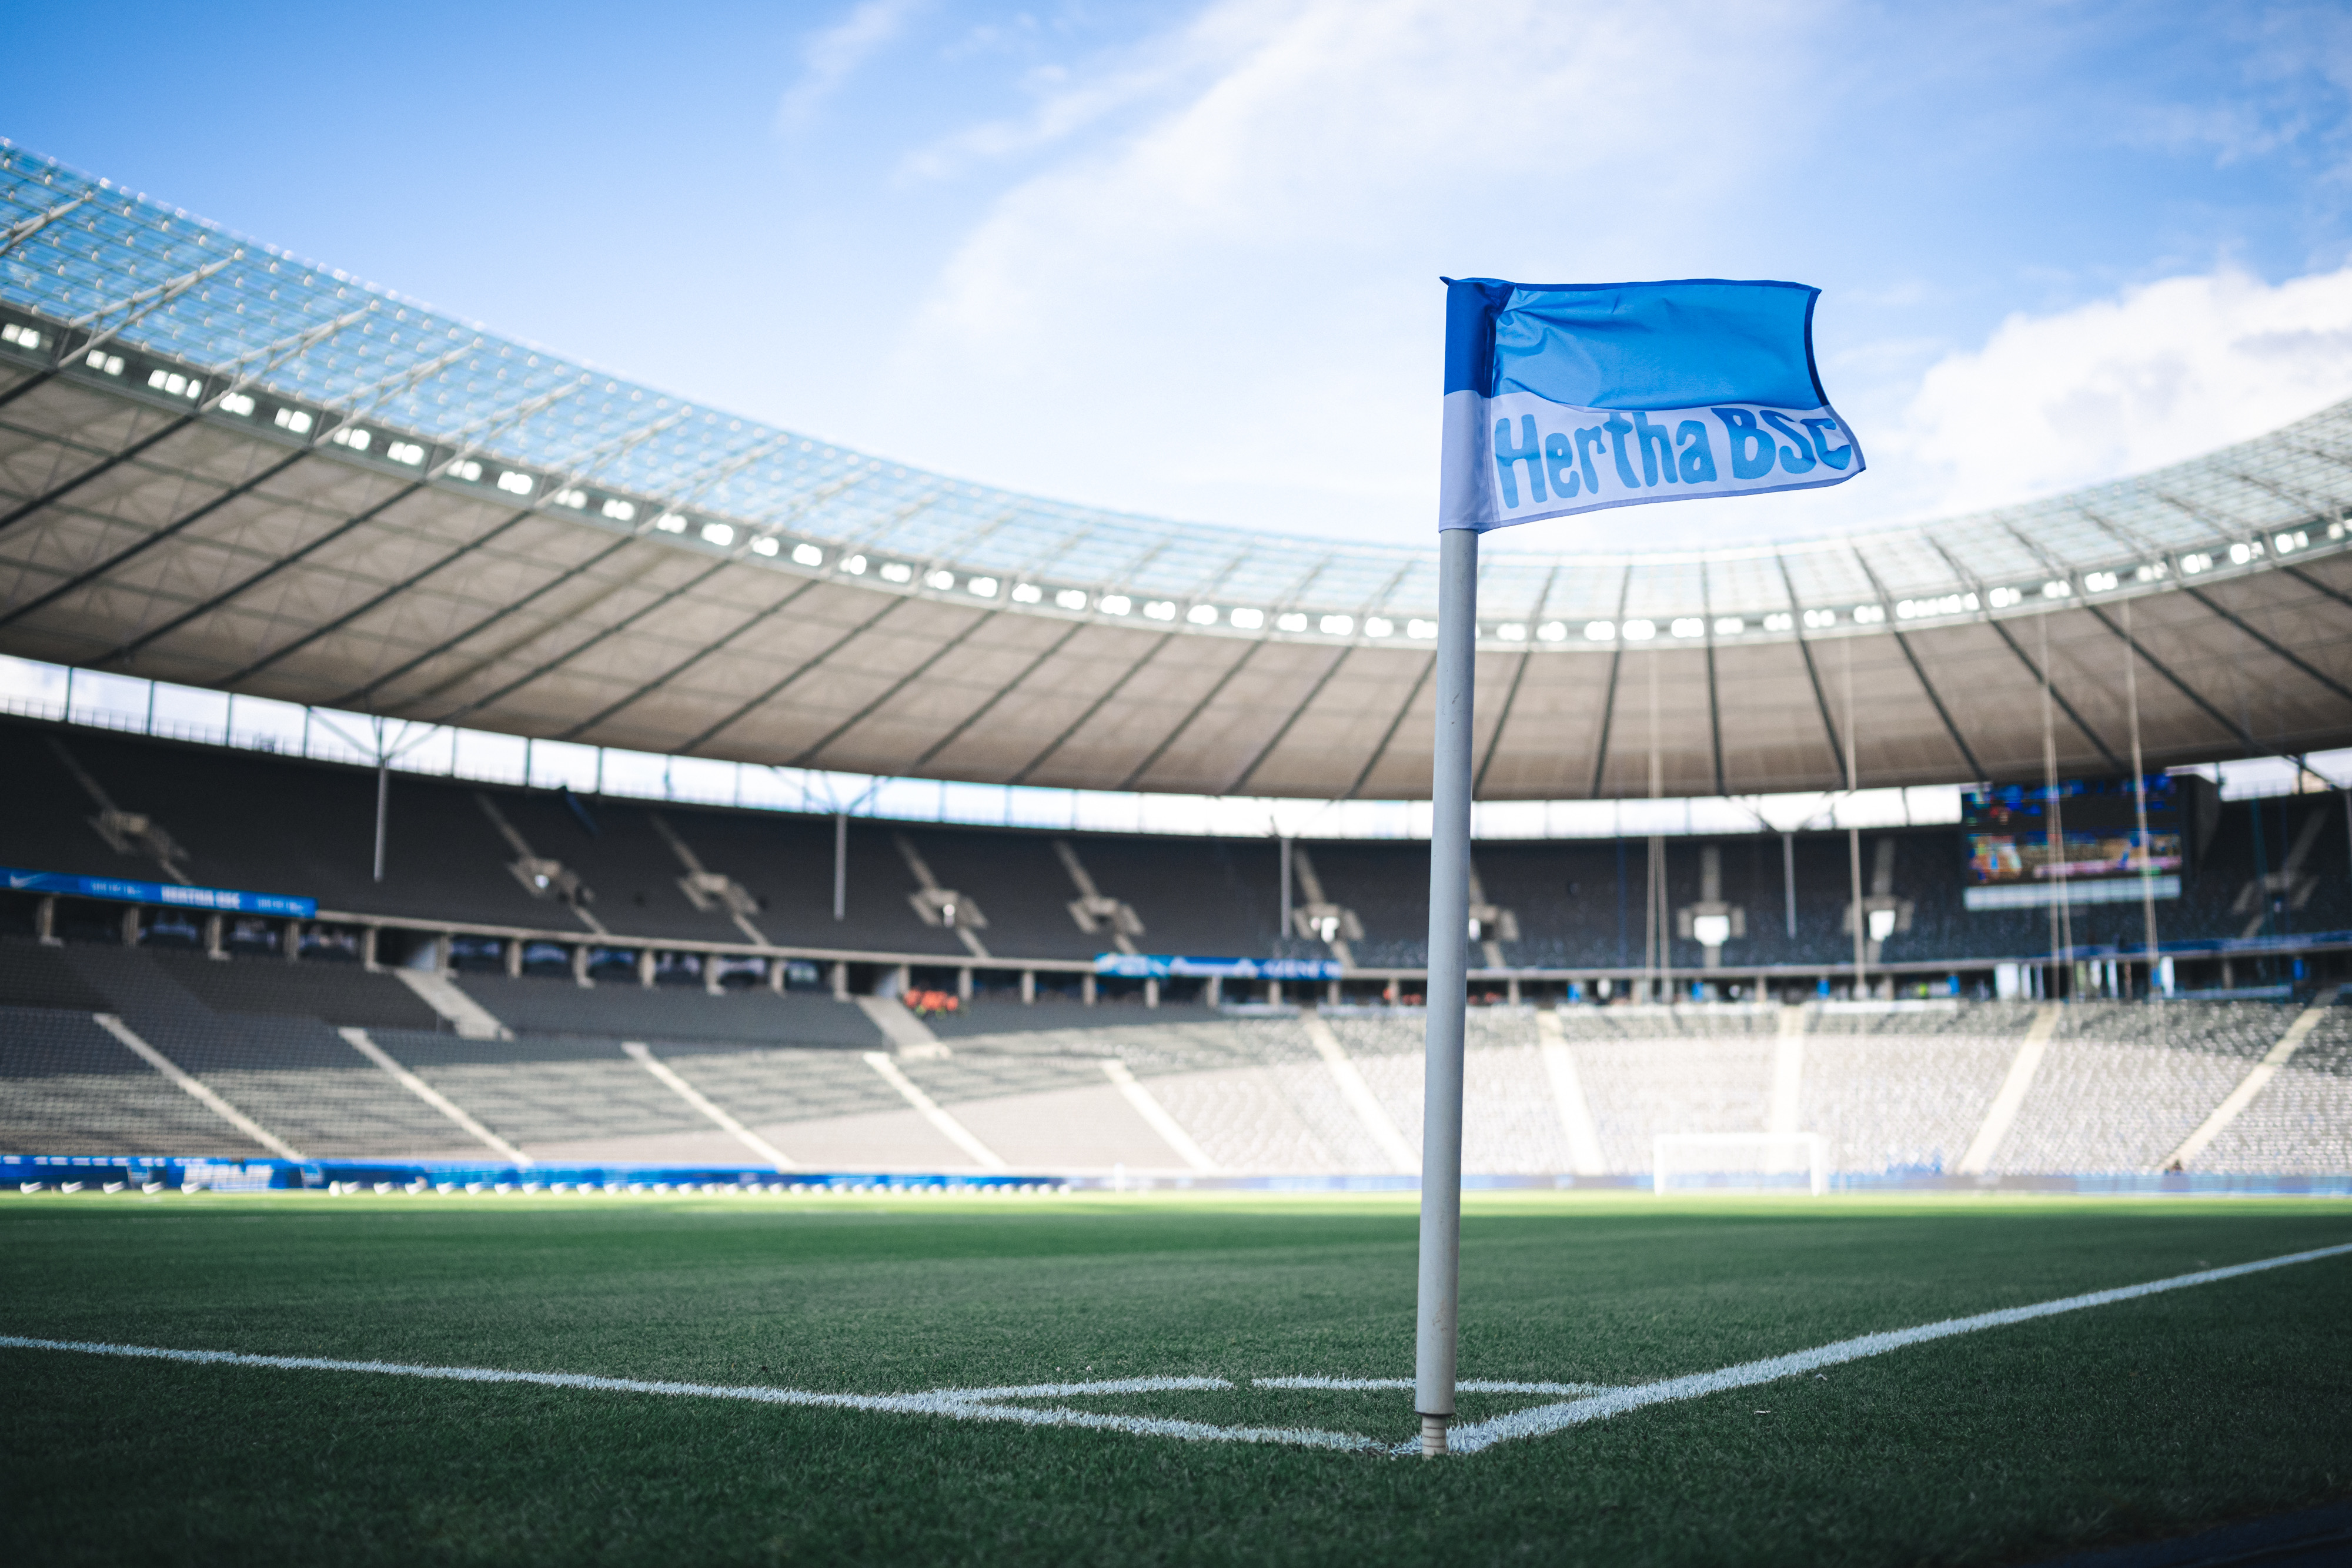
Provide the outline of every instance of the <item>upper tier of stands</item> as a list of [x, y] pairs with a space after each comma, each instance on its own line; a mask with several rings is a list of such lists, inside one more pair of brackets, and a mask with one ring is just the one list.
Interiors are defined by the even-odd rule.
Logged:
[[[17, 720], [0, 720], [0, 864], [96, 876], [161, 879], [311, 896], [333, 917], [513, 927], [622, 948], [673, 943], [737, 944], [954, 967], [982, 961], [1081, 964], [1115, 945], [1110, 929], [1081, 925], [1072, 857], [1099, 894], [1132, 910], [1142, 952], [1324, 957], [1332, 948], [1300, 931], [1280, 931], [1281, 859], [1276, 842], [946, 827], [852, 819], [846, 826], [845, 905], [835, 920], [834, 819], [578, 796], [394, 773], [385, 879], [372, 880], [376, 777], [358, 768]], [[2225, 805], [2179, 897], [2158, 906], [2166, 943], [2303, 938], [2352, 930], [2346, 816], [2337, 797], [2315, 794]], [[1722, 901], [1740, 912], [1741, 932], [1721, 949], [1722, 971], [1849, 965], [1853, 870], [1844, 833], [1778, 834], [1664, 840], [1665, 906], [1673, 918], [1701, 900], [1704, 862], [1715, 860]], [[1643, 969], [1646, 851], [1639, 841], [1481, 841], [1474, 855], [1486, 900], [1510, 913], [1517, 935], [1495, 945], [1507, 969]], [[1965, 965], [2052, 952], [2051, 921], [2044, 910], [1966, 911], [1960, 833], [1938, 827], [1864, 832], [1860, 841], [1865, 896], [1892, 898], [1899, 919], [1872, 962], [1890, 966]], [[1362, 933], [1345, 944], [1357, 967], [1419, 969], [1425, 938], [1426, 848], [1417, 841], [1307, 842], [1293, 899], [1305, 907], [1307, 873]], [[2074, 906], [2070, 935], [2078, 949], [2138, 946], [2142, 911], [2127, 902]], [[1699, 970], [1708, 955], [1691, 936], [1668, 934], [1662, 967]], [[106, 809], [145, 817], [157, 834], [109, 840], [97, 821]], [[927, 920], [927, 886], [957, 895], [961, 931]], [[29, 901], [0, 899], [0, 929], [30, 934]], [[730, 883], [727, 895], [692, 895], [687, 881], [696, 870]], [[83, 907], [78, 936], [103, 936], [104, 913]], [[541, 890], [524, 854], [564, 873]]]

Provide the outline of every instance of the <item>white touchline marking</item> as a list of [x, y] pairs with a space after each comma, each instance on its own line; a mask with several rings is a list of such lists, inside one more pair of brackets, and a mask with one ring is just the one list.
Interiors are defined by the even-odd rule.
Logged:
[[[1160, 1376], [931, 1391], [901, 1395], [861, 1395], [774, 1387], [627, 1379], [584, 1375], [193, 1350], [0, 1335], [0, 1349], [47, 1350], [130, 1358], [269, 1369], [356, 1373], [476, 1383], [506, 1383], [595, 1391], [726, 1399], [768, 1404], [1092, 1429], [1195, 1441], [1248, 1442], [1417, 1456], [1419, 1440], [1395, 1445], [1363, 1435], [1307, 1427], [1232, 1427], [1173, 1418], [1111, 1415], [1057, 1406], [1036, 1407], [1003, 1401], [1141, 1393], [1232, 1390], [1234, 1383], [1213, 1376]], [[1540, 1436], [1627, 1411], [1757, 1385], [1934, 1340], [2351, 1253], [2349, 1243], [1865, 1336], [1706, 1373], [1622, 1388], [1580, 1384], [1465, 1379], [1456, 1387], [1469, 1393], [1565, 1393], [1582, 1396], [1455, 1427], [1448, 1437], [1453, 1453], [1475, 1452], [1512, 1439]], [[1412, 1387], [1411, 1380], [1295, 1376], [1248, 1380], [1255, 1388], [1313, 1390], [1400, 1390]]]
[[1232, 1388], [1224, 1379], [1170, 1377], [880, 1396], [829, 1393], [778, 1387], [638, 1380], [581, 1375], [148, 1347], [98, 1342], [60, 1341], [0, 1335], [0, 1348], [50, 1350], [142, 1359], [271, 1369], [357, 1373], [477, 1383], [508, 1383], [595, 1391], [731, 1399], [767, 1404], [917, 1415], [1039, 1426], [1063, 1426], [1201, 1441], [1238, 1441], [1381, 1452], [1388, 1444], [1370, 1437], [1317, 1429], [1231, 1427], [1168, 1418], [1109, 1415], [1060, 1407], [1036, 1408], [994, 1402], [1003, 1398]]
[[[1452, 1452], [1473, 1452], [1511, 1439], [1544, 1435], [1647, 1406], [1692, 1399], [1725, 1390], [1750, 1386], [1938, 1339], [2134, 1299], [2352, 1252], [2349, 1243], [2237, 1265], [1853, 1338], [1807, 1350], [1706, 1373], [1643, 1385], [1564, 1403], [1525, 1409], [1453, 1429], [1447, 1444]], [[1422, 1451], [1417, 1438], [1391, 1448], [1398, 1455], [1414, 1455]]]

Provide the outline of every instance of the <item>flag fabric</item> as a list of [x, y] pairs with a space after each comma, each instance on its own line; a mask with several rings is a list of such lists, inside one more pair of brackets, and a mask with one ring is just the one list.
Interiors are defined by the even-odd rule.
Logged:
[[1817, 289], [1789, 282], [1700, 279], [1601, 285], [1538, 286], [1487, 279], [1449, 280], [1440, 529], [1486, 530], [1537, 519], [1654, 502], [1817, 487], [1842, 483], [1864, 470], [1862, 450], [1822, 390], [1810, 332]]

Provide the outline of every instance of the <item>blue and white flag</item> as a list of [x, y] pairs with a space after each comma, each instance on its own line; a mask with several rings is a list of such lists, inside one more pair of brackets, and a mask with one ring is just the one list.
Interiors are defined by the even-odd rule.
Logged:
[[1813, 359], [1810, 325], [1819, 290], [1795, 283], [1705, 279], [1587, 286], [1534, 286], [1487, 279], [1449, 280], [1440, 529], [1484, 530], [1537, 519], [1643, 503], [1826, 486], [1863, 472], [1863, 452], [1823, 393]]

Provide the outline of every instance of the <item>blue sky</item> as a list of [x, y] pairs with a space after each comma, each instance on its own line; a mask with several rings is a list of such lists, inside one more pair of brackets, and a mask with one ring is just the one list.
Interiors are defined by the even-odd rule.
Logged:
[[[2352, 12], [2340, 5], [1456, 4], [1426, 0], [1021, 6], [879, 0], [847, 5], [343, 8], [5, 4], [13, 59], [0, 134], [307, 256], [688, 396], [945, 471], [1086, 502], [1258, 528], [1405, 541], [1426, 538], [1434, 506], [1442, 272], [1561, 281], [1699, 275], [1795, 277], [1825, 289], [1816, 331], [1827, 383], [1871, 451], [1874, 472], [1832, 493], [1644, 509], [1640, 538], [1654, 544], [1807, 533], [2018, 498], [2195, 454], [2352, 395]], [[1607, 516], [1524, 544], [1622, 543], [1628, 525]]]

